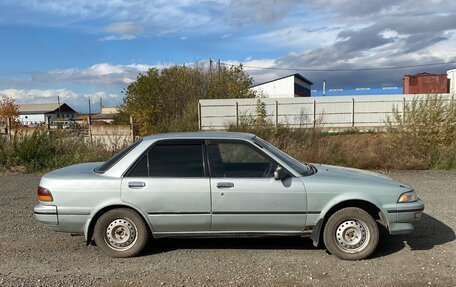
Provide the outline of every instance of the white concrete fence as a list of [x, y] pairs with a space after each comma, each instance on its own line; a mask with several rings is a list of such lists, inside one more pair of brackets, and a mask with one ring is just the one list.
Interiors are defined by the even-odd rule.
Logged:
[[[276, 125], [282, 125], [294, 128], [319, 126], [331, 130], [337, 130], [355, 128], [362, 130], [375, 129], [382, 129], [387, 119], [393, 115], [393, 108], [397, 109], [399, 113], [403, 112], [404, 106], [412, 102], [414, 98], [423, 99], [431, 95], [425, 94], [410, 95], [398, 94], [394, 95], [344, 96], [293, 98], [265, 98], [259, 99], [265, 104], [267, 121]], [[247, 118], [256, 118], [257, 98], [251, 99], [222, 99], [200, 100], [198, 105], [199, 119], [199, 126], [201, 130], [224, 130], [230, 125], [240, 124]], [[455, 100], [455, 94], [437, 94], [447, 101]]]

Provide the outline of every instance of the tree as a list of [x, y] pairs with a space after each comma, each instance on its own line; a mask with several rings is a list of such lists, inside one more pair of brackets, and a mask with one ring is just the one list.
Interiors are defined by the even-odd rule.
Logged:
[[12, 119], [12, 123], [16, 123], [19, 115], [19, 105], [16, 104], [14, 99], [5, 95], [2, 95], [0, 99], [0, 125], [5, 125], [7, 121], [8, 117]]
[[132, 115], [135, 122], [139, 129], [140, 134], [144, 135], [149, 133], [179, 131], [189, 131], [198, 129], [197, 104], [199, 99], [247, 98], [255, 97], [255, 93], [250, 90], [252, 79], [243, 70], [242, 65], [229, 67], [219, 66], [215, 69], [205, 69], [203, 65], [197, 63], [193, 66], [175, 65], [160, 70], [153, 68], [144, 74], [140, 74], [135, 81], [130, 84], [124, 92], [124, 98], [121, 113]]

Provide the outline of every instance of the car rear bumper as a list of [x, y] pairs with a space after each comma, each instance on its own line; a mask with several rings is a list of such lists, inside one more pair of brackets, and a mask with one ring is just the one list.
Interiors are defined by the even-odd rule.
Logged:
[[37, 221], [45, 225], [51, 229], [58, 232], [70, 233], [75, 234], [79, 234], [84, 232], [84, 227], [86, 223], [89, 219], [90, 213], [85, 211], [82, 212], [78, 211], [63, 212], [54, 205], [49, 205], [37, 204], [34, 208], [34, 216]]
[[50, 226], [57, 226], [59, 223], [58, 215], [57, 210], [57, 206], [53, 205], [45, 205], [39, 204], [34, 206], [34, 216], [36, 220], [43, 224]]

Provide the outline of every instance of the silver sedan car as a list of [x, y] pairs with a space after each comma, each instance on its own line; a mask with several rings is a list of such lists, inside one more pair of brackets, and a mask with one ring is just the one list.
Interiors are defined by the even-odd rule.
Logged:
[[379, 239], [379, 224], [387, 229], [390, 234], [405, 234], [413, 231], [412, 221], [420, 219], [425, 205], [410, 186], [377, 173], [348, 168], [300, 162], [253, 134], [235, 133], [195, 133], [162, 134], [145, 137], [126, 148], [106, 162], [80, 164], [56, 170], [44, 175], [41, 179], [38, 190], [38, 204], [33, 208], [36, 220], [59, 232], [84, 235], [88, 245], [92, 240], [107, 254], [114, 257], [128, 257], [137, 255], [145, 246], [150, 238], [173, 237], [214, 237], [289, 236], [311, 237], [316, 247], [321, 241], [331, 253], [342, 259], [357, 260], [367, 257], [375, 250]]

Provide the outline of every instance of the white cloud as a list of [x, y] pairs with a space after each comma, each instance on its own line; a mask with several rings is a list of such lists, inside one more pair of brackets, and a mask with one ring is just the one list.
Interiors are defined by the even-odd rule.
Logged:
[[40, 72], [32, 74], [32, 81], [37, 82], [71, 82], [81, 84], [90, 84], [104, 86], [111, 86], [124, 87], [136, 78], [139, 73], [144, 73], [152, 68], [159, 68], [164, 66], [159, 64], [155, 65], [140, 64], [118, 65], [114, 65], [107, 63], [99, 63], [89, 67], [86, 69], [77, 69], [73, 68], [60, 70], [54, 70], [46, 72]]
[[95, 102], [99, 101], [100, 97], [105, 105], [118, 105], [121, 101], [121, 96], [114, 94], [110, 94], [103, 91], [88, 93], [81, 93], [66, 89], [5, 89], [0, 91], [0, 96], [3, 95], [13, 98], [19, 104], [28, 103], [26, 104], [35, 103], [57, 103], [59, 97], [61, 103], [66, 103], [80, 112], [86, 112], [88, 109], [88, 97], [92, 101], [94, 110], [96, 110], [96, 106]]
[[103, 37], [100, 39], [101, 41], [122, 40], [129, 40], [136, 39], [138, 35], [142, 33], [143, 32], [143, 28], [139, 25], [132, 22], [119, 22], [115, 23], [112, 23], [106, 26], [105, 26], [104, 30], [113, 34]]
[[262, 43], [274, 47], [287, 47], [301, 50], [304, 49], [312, 49], [323, 46], [331, 45], [335, 43], [338, 37], [338, 33], [342, 31], [342, 27], [320, 27], [312, 28], [300, 26], [290, 26], [247, 37], [246, 39], [250, 42]]
[[143, 29], [142, 27], [132, 22], [116, 22], [118, 23], [113, 23], [106, 26], [105, 25], [105, 30], [109, 32], [121, 34], [138, 34], [142, 33]]
[[[89, 33], [101, 34], [108, 31], [108, 35], [99, 39], [104, 41], [113, 40], [130, 40], [144, 33], [148, 35], [162, 35], [172, 32], [195, 31], [196, 28], [215, 31], [222, 26], [207, 25], [212, 21], [211, 10], [207, 8], [222, 10], [224, 1], [212, 1], [204, 2], [193, 0], [156, 1], [142, 0], [67, 0], [63, 1], [49, 0], [33, 0], [7, 1], [5, 5], [18, 9], [22, 9], [24, 14], [31, 15], [46, 15], [45, 21], [42, 17], [35, 18], [31, 17], [24, 18], [5, 15], [7, 22], [32, 24], [39, 26], [70, 26], [85, 29], [86, 25], [73, 25], [77, 23], [92, 23]], [[100, 27], [92, 26], [96, 22], [101, 23]]]
[[128, 34], [123, 34], [125, 35], [110, 35], [100, 38], [100, 41], [110, 41], [127, 40], [132, 40], [137, 38], [137, 36]]

